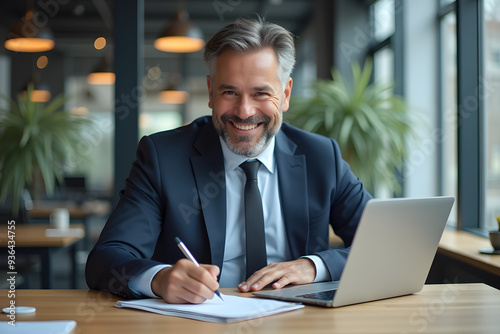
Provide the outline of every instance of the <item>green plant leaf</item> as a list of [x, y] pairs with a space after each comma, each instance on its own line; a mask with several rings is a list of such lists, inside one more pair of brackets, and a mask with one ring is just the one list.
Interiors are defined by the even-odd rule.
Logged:
[[408, 112], [408, 108], [402, 98], [393, 94], [395, 83], [370, 83], [373, 71], [373, 61], [367, 58], [362, 69], [358, 63], [352, 63], [352, 85], [346, 86], [346, 81], [338, 70], [332, 69], [332, 80], [318, 80], [312, 86], [313, 96], [305, 98], [295, 97], [291, 100], [290, 109], [287, 113], [287, 121], [294, 125], [307, 131], [315, 132], [337, 140], [342, 150], [343, 155], [355, 173], [369, 189], [373, 190], [378, 184], [385, 184], [395, 192], [400, 191], [400, 186], [397, 181], [395, 171], [402, 167], [404, 159], [407, 155], [407, 143], [408, 137], [417, 138], [412, 128], [418, 121]]
[[4, 203], [8, 196], [13, 196], [13, 212], [17, 212], [20, 196], [24, 189], [33, 185], [36, 181], [34, 174], [40, 173], [43, 179], [46, 193], [50, 195], [54, 191], [55, 180], [62, 179], [63, 169], [69, 157], [78, 157], [80, 153], [77, 146], [83, 132], [91, 129], [91, 122], [79, 116], [72, 115], [61, 110], [68, 98], [61, 95], [54, 99], [49, 104], [31, 102], [32, 85], [29, 84], [26, 95], [19, 94], [16, 101], [0, 94], [0, 98], [8, 103], [8, 108], [0, 108], [0, 201]]

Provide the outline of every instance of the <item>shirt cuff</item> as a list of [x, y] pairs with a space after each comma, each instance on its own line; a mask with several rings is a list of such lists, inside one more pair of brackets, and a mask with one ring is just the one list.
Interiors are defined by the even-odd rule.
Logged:
[[158, 298], [160, 297], [154, 294], [151, 288], [151, 284], [152, 280], [157, 273], [164, 268], [172, 266], [169, 265], [156, 265], [146, 270], [130, 279], [129, 284], [129, 289], [136, 294], [151, 298]]
[[320, 282], [331, 281], [331, 278], [327, 267], [325, 263], [321, 257], [316, 255], [307, 255], [309, 256], [304, 256], [301, 258], [306, 258], [310, 259], [314, 263], [316, 270], [316, 276], [313, 282], [313, 283]]

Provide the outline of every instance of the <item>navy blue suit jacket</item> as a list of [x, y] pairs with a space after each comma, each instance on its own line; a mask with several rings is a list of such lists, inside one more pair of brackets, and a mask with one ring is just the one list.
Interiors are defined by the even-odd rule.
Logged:
[[[109, 291], [125, 298], [139, 297], [128, 288], [128, 281], [135, 275], [155, 265], [163, 263], [173, 264], [183, 257], [174, 240], [176, 236], [183, 240], [200, 263], [211, 263], [222, 268], [226, 226], [226, 199], [223, 155], [218, 136], [213, 126], [211, 117], [205, 116], [186, 126], [174, 130], [162, 132], [142, 138], [137, 148], [137, 159], [134, 163], [124, 190], [120, 194], [120, 200], [105, 226], [97, 243], [89, 255], [86, 268], [86, 279], [90, 288]], [[365, 204], [371, 197], [343, 159], [339, 147], [334, 140], [300, 130], [284, 123], [276, 136], [275, 156], [278, 170], [280, 196], [286, 231], [291, 253], [295, 259], [304, 255], [317, 254], [324, 260], [333, 280], [339, 279], [348, 254], [348, 249], [329, 249], [329, 224], [349, 248]]]

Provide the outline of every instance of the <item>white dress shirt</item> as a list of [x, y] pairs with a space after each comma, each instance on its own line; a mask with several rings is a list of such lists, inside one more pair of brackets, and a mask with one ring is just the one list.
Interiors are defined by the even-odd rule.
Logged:
[[[226, 186], [226, 233], [223, 263], [219, 283], [221, 287], [235, 287], [246, 279], [245, 275], [246, 267], [246, 251], [244, 209], [244, 189], [246, 177], [239, 165], [247, 160], [253, 160], [232, 152], [221, 137], [220, 138], [224, 159]], [[258, 185], [263, 203], [263, 211], [265, 227], [266, 248], [268, 263], [288, 261], [292, 260], [287, 238], [280, 201], [277, 166], [274, 155], [275, 139], [274, 136], [264, 151], [256, 157], [263, 164], [259, 167], [258, 176]], [[170, 265], [158, 265], [147, 270], [128, 281], [130, 289], [147, 297], [156, 297], [151, 288], [151, 281], [158, 271]], [[325, 264], [319, 256], [305, 256], [312, 260], [316, 267], [316, 275], [315, 282], [330, 280], [330, 276]]]
[[[244, 189], [247, 178], [239, 165], [248, 160], [254, 160], [234, 153], [229, 149], [224, 141], [220, 139], [224, 157], [226, 184], [227, 221], [223, 265], [219, 282], [221, 287], [234, 287], [245, 280], [246, 262], [246, 242], [244, 210]], [[292, 259], [288, 245], [280, 202], [276, 163], [274, 157], [274, 137], [265, 150], [255, 158], [261, 162], [257, 175], [259, 188], [263, 204], [263, 213], [265, 225], [266, 250], [268, 263], [288, 261]]]

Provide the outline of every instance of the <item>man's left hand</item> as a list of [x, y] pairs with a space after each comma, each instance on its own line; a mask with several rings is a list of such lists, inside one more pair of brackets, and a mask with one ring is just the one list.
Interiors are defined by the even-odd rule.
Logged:
[[273, 263], [257, 271], [252, 275], [246, 281], [239, 284], [238, 288], [241, 292], [258, 291], [273, 282], [272, 288], [279, 289], [289, 284], [302, 284], [311, 283], [314, 281], [316, 274], [316, 269], [313, 261], [307, 258], [303, 258], [287, 262]]

